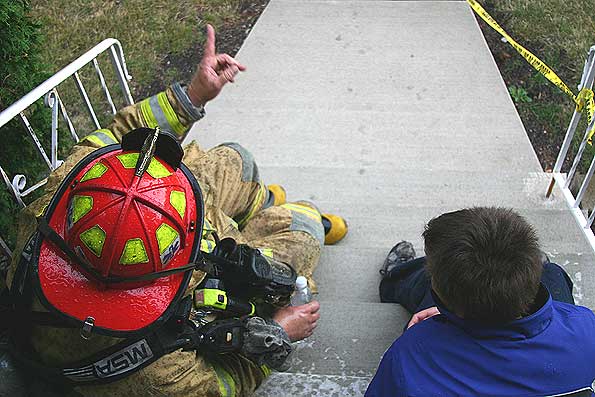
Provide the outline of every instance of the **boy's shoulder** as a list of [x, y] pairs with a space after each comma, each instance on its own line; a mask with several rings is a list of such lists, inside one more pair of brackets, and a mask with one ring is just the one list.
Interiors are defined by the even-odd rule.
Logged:
[[[395, 350], [408, 349], [421, 343], [427, 347], [431, 345], [442, 345], [446, 341], [451, 344], [454, 343], [465, 343], [465, 339], [474, 339], [459, 327], [449, 321], [445, 315], [439, 314], [421, 322], [406, 330], [400, 337], [396, 339], [391, 348]], [[563, 328], [570, 329], [578, 329], [582, 328], [590, 334], [595, 331], [595, 313], [590, 309], [586, 307], [556, 301], [552, 301], [552, 306], [555, 313], [556, 322], [566, 324]], [[440, 338], [435, 337], [440, 334]]]
[[575, 314], [592, 318], [595, 318], [595, 313], [590, 309], [584, 306], [557, 301], [553, 300], [552, 303], [553, 307], [559, 312], [561, 313], [570, 315]]
[[554, 300], [552, 306], [553, 306], [555, 313], [558, 318], [558, 321], [565, 322], [574, 327], [582, 326], [595, 327], [595, 315], [592, 310], [586, 307], [555, 301]]
[[[446, 316], [439, 314], [413, 325], [403, 333], [400, 337], [396, 339], [390, 349], [397, 349], [406, 348], [421, 343], [427, 346], [434, 344], [442, 344], [451, 337], [460, 332], [454, 325], [447, 320]], [[440, 338], [436, 338], [436, 335], [440, 335]]]

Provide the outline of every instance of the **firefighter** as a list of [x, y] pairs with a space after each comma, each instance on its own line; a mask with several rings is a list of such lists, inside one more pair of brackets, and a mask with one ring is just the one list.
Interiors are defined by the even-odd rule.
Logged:
[[[348, 229], [342, 217], [322, 213], [309, 202], [287, 203], [281, 186], [263, 184], [251, 153], [237, 143], [226, 143], [204, 152], [195, 141], [178, 151], [172, 140], [182, 141], [192, 124], [204, 117], [204, 106], [245, 67], [228, 55], [215, 53], [215, 30], [208, 24], [204, 56], [189, 85], [174, 84], [161, 93], [118, 111], [109, 127], [95, 131], [79, 143], [62, 165], [49, 176], [44, 195], [26, 208], [19, 217], [18, 241], [7, 283], [13, 296], [21, 296], [17, 309], [28, 313], [19, 317], [19, 354], [28, 349], [20, 361], [47, 378], [59, 378], [83, 395], [243, 396], [251, 394], [273, 369], [286, 369], [291, 342], [311, 336], [320, 316], [318, 302], [290, 308], [278, 301], [266, 315], [255, 314], [253, 304], [248, 321], [228, 326], [212, 320], [213, 312], [197, 311], [197, 299], [204, 305], [205, 293], [198, 298], [196, 292], [212, 274], [206, 269], [192, 268], [205, 254], [215, 258], [219, 241], [233, 241], [232, 248], [218, 274], [237, 257], [240, 270], [247, 259], [280, 270], [285, 262], [297, 273], [306, 276], [313, 290], [317, 289], [311, 277], [320, 256], [321, 246], [342, 240]], [[186, 322], [190, 312], [207, 314], [202, 323], [216, 324], [196, 337], [197, 345], [209, 340], [222, 349], [237, 341], [235, 330], [242, 328], [241, 344], [218, 355], [215, 347], [190, 349], [185, 344], [195, 337], [170, 326]], [[221, 288], [213, 305], [231, 306], [232, 301]], [[248, 280], [261, 279], [260, 264], [241, 276]], [[183, 306], [189, 296], [194, 298], [191, 310]], [[284, 281], [272, 280], [276, 287]]]

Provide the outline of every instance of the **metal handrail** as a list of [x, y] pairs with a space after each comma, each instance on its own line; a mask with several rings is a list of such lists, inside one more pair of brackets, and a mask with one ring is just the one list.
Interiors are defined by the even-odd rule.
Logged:
[[[58, 120], [61, 115], [74, 141], [78, 143], [79, 137], [74, 126], [58, 93], [57, 87], [72, 76], [76, 86], [95, 128], [99, 129], [101, 126], [78, 73], [85, 66], [92, 63], [99, 78], [99, 82], [108, 102], [112, 113], [116, 114], [116, 108], [96, 57], [108, 51], [126, 106], [134, 103], [128, 83], [132, 78], [128, 72], [121, 43], [117, 39], [109, 38], [102, 41], [79, 57], [0, 113], [0, 128], [16, 117], [20, 117], [38, 152], [50, 171], [52, 171], [61, 165], [62, 161], [58, 159]], [[23, 111], [43, 97], [46, 105], [52, 109], [51, 136], [51, 146], [49, 156], [46, 152]], [[26, 206], [23, 198], [42, 186], [47, 182], [47, 178], [40, 181], [29, 187], [25, 176], [20, 174], [15, 175], [12, 182], [4, 169], [0, 165], [0, 177], [5, 183], [15, 202], [22, 207]], [[0, 236], [0, 253], [10, 258], [12, 253], [5, 241]]]
[[[552, 182], [546, 194], [549, 198], [555, 183], [559, 186], [571, 212], [591, 246], [595, 251], [595, 235], [591, 228], [595, 219], [595, 207], [592, 209], [591, 214], [588, 218], [580, 207], [586, 191], [595, 172], [595, 155], [592, 160], [589, 168], [576, 195], [570, 190], [570, 186], [573, 180], [586, 148], [589, 136], [589, 132], [595, 124], [595, 119], [591, 121], [587, 127], [571, 166], [567, 174], [561, 172], [564, 163], [567, 156], [579, 122], [582, 114], [580, 110], [575, 108], [554, 167], [552, 172], [553, 176]], [[579, 91], [584, 88], [592, 89], [595, 78], [595, 46], [591, 46], [587, 58], [584, 65], [580, 83], [578, 87]]]
[[[0, 113], [0, 128], [4, 125], [57, 86], [73, 75], [89, 63], [106, 50], [111, 48], [113, 52], [112, 56], [116, 56], [122, 67], [122, 72], [128, 81], [133, 79], [128, 73], [121, 44], [117, 39], [109, 38], [104, 40], [65, 67], [6, 109]], [[118, 79], [127, 104], [129, 105], [134, 103], [128, 86], [127, 81], [122, 81], [118, 73]], [[113, 46], [117, 47], [117, 52], [113, 51]]]

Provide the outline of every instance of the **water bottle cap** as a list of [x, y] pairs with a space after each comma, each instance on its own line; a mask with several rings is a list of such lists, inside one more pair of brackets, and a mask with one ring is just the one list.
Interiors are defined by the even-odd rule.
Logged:
[[303, 289], [307, 287], [307, 279], [303, 276], [298, 276], [296, 280], [296, 285], [297, 289]]

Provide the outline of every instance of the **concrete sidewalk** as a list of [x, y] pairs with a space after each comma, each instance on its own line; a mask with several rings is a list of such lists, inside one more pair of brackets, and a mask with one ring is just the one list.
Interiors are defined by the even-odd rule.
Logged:
[[543, 246], [553, 260], [565, 266], [576, 284], [575, 297], [578, 303], [594, 308], [594, 256], [557, 191], [547, 202], [543, 197], [549, 180], [541, 168], [470, 8], [462, 1], [376, 1], [272, 0], [237, 56], [249, 69], [208, 108], [208, 116], [194, 127], [189, 137], [208, 147], [227, 141], [238, 141], [250, 149], [258, 159], [265, 182], [284, 184], [290, 199], [311, 199], [324, 210], [339, 213], [348, 219], [351, 234], [339, 245], [326, 248], [316, 275], [319, 282], [322, 319], [315, 335], [299, 345], [292, 373], [274, 375], [257, 393], [263, 396], [361, 396], [385, 350], [399, 334], [409, 315], [396, 305], [378, 303], [379, 266], [393, 244], [403, 238], [413, 242], [418, 253], [423, 253], [420, 235], [427, 220], [444, 212], [472, 205], [497, 205], [515, 207], [538, 228]]

